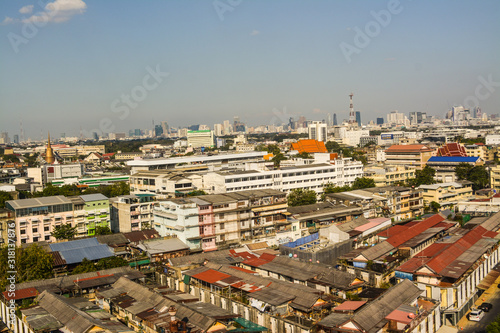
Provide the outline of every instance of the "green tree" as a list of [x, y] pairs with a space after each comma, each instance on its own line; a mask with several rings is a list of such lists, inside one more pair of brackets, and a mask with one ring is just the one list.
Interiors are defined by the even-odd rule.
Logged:
[[274, 156], [272, 159], [275, 168], [279, 168], [280, 166], [281, 161], [286, 160], [288, 159], [281, 153], [279, 153], [275, 155]]
[[455, 168], [455, 173], [459, 181], [460, 180], [467, 180], [468, 178], [469, 173], [472, 169], [474, 167], [470, 164], [466, 163], [459, 163]]
[[306, 152], [301, 152], [303, 153], [300, 153], [296, 155], [295, 156], [295, 157], [303, 159], [311, 159], [313, 158], [310, 154]]
[[482, 166], [474, 166], [470, 171], [468, 175], [467, 180], [472, 182], [473, 184], [472, 186], [474, 191], [480, 190], [481, 189], [486, 188], [489, 183], [489, 175], [487, 169], [486, 171], [486, 167], [481, 165]]
[[189, 197], [202, 195], [206, 195], [207, 193], [205, 191], [201, 190], [194, 190], [190, 192], [186, 195]]
[[323, 186], [323, 193], [327, 194], [330, 193], [338, 193], [352, 190], [352, 189], [349, 185], [339, 186], [335, 186], [335, 185], [331, 183], [328, 183]]
[[334, 153], [338, 153], [342, 150], [341, 149], [340, 145], [336, 142], [332, 141], [328, 141], [325, 145], [328, 151], [329, 152]]
[[73, 269], [72, 274], [76, 274], [92, 272], [96, 271], [97, 269], [96, 265], [91, 261], [86, 258], [84, 258], [80, 264]]
[[422, 170], [417, 170], [415, 173], [415, 178], [408, 181], [409, 185], [417, 187], [421, 185], [429, 185], [437, 183], [434, 179], [434, 178], [436, 171], [432, 168], [426, 165]]
[[98, 261], [96, 265], [97, 270], [100, 270], [114, 268], [118, 267], [127, 266], [128, 262], [124, 259], [121, 257], [112, 256], [114, 257], [104, 258], [103, 258]]
[[291, 191], [288, 197], [288, 205], [291, 206], [298, 206], [312, 204], [316, 203], [317, 199], [316, 192], [312, 190], [308, 190], [302, 189], [298, 188], [300, 189], [295, 189]]
[[71, 224], [63, 224], [55, 226], [54, 231], [50, 234], [58, 240], [65, 239], [72, 239], [75, 237], [76, 233], [76, 226], [72, 228]]
[[[19, 247], [11, 248], [4, 246], [0, 248], [0, 290], [5, 290], [7, 283], [7, 278], [11, 276], [6, 271], [16, 271], [16, 283], [26, 282], [27, 281], [51, 278], [53, 275], [53, 257], [37, 244], [31, 244], [24, 248]], [[15, 261], [14, 263], [8, 261], [9, 259], [9, 252], [14, 255]]]
[[107, 235], [112, 234], [112, 232], [108, 226], [96, 226], [95, 231], [95, 235]]
[[11, 194], [9, 192], [1, 191], [0, 192], [0, 208], [4, 208], [5, 206], [5, 202], [11, 200], [12, 200]]
[[430, 207], [433, 212], [437, 213], [441, 207], [441, 205], [437, 202], [434, 201], [430, 202]]
[[366, 177], [362, 177], [360, 178], [356, 178], [352, 186], [352, 189], [355, 190], [360, 189], [371, 188], [375, 187], [375, 184], [374, 179]]
[[281, 153], [281, 151], [278, 145], [273, 144], [269, 144], [266, 149], [268, 153], [272, 153], [275, 157], [276, 156]]

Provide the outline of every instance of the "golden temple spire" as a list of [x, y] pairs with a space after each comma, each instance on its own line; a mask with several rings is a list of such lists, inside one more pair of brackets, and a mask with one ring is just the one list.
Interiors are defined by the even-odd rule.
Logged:
[[50, 131], [48, 134], [48, 142], [46, 152], [46, 158], [45, 158], [47, 163], [49, 164], [53, 164], [55, 162], [55, 158], [52, 147], [51, 148], [50, 137]]

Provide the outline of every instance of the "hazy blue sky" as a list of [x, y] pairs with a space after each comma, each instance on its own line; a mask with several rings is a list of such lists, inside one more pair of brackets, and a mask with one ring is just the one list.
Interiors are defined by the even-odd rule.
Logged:
[[[397, 109], [401, 112], [422, 111], [441, 116], [452, 106], [476, 100], [485, 113], [500, 113], [500, 70], [500, 1], [301, 1], [244, 0], [188, 1], [110, 1], [80, 0], [26, 1], [0, 2], [0, 109], [1, 114], [0, 131], [8, 131], [11, 136], [19, 133], [19, 124], [22, 119], [27, 137], [40, 138], [40, 130], [77, 135], [81, 128], [87, 132], [96, 129], [123, 131], [133, 128], [151, 128], [151, 122], [167, 121], [173, 126], [220, 123], [237, 115], [250, 125], [280, 122], [292, 115], [317, 120], [326, 119], [326, 113], [336, 113], [339, 120], [346, 119], [349, 105], [348, 94], [353, 91], [355, 109], [361, 111], [363, 122]], [[368, 40], [360, 39], [358, 31], [368, 30]], [[163, 73], [155, 79], [147, 73], [158, 70]], [[480, 78], [493, 81], [486, 89]], [[135, 95], [126, 105], [122, 96]], [[390, 16], [380, 14], [378, 24], [374, 14], [383, 11]]]

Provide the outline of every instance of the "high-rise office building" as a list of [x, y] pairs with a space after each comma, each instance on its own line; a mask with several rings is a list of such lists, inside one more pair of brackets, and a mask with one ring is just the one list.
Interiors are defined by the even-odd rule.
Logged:
[[376, 123], [377, 125], [381, 125], [384, 124], [384, 118], [382, 117], [377, 117], [376, 119]]
[[410, 123], [411, 125], [423, 123], [427, 118], [427, 116], [425, 112], [411, 112], [409, 113], [410, 119]]
[[309, 139], [317, 140], [318, 141], [322, 141], [326, 142], [327, 140], [327, 125], [323, 122], [317, 121], [313, 121], [308, 125], [308, 129]]
[[356, 111], [355, 115], [356, 117], [356, 121], [359, 127], [361, 127], [361, 115], [360, 111]]
[[333, 115], [333, 126], [337, 126], [338, 124], [337, 120], [337, 116], [335, 112]]
[[19, 137], [16, 133], [13, 137], [13, 140], [15, 144], [19, 144]]
[[221, 124], [214, 124], [214, 135], [217, 136], [222, 136], [223, 134], [223, 125]]
[[166, 135], [170, 133], [170, 129], [167, 121], [162, 121], [161, 123], [162, 129], [162, 133]]
[[164, 132], [163, 133], [163, 129], [162, 125], [155, 125], [154, 132], [154, 136], [156, 137], [160, 137], [162, 136]]

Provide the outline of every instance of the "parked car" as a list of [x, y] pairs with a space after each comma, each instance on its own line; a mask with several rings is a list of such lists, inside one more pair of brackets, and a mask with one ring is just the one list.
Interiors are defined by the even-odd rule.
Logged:
[[484, 311], [484, 312], [488, 312], [492, 309], [493, 305], [490, 303], [483, 302], [478, 308]]
[[475, 321], [479, 322], [484, 316], [484, 312], [480, 309], [474, 309], [470, 312], [469, 316], [469, 320], [474, 321]]

